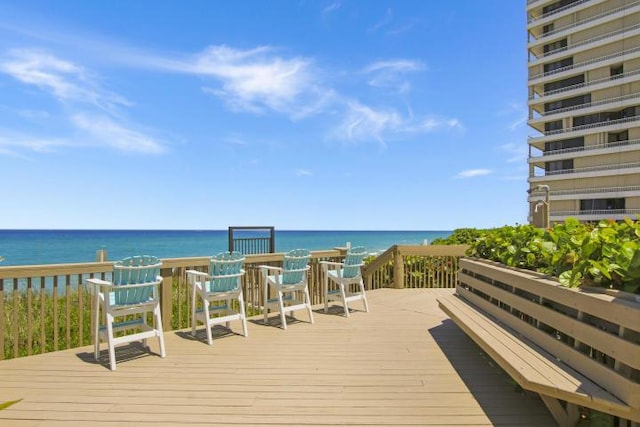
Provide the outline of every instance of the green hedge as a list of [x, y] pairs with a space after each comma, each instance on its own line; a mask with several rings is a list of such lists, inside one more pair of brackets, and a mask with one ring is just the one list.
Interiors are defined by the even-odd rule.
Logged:
[[509, 266], [533, 270], [557, 277], [562, 284], [571, 287], [587, 285], [623, 290], [634, 293], [640, 293], [640, 224], [638, 220], [626, 219], [621, 222], [603, 220], [597, 223], [582, 223], [574, 218], [569, 218], [563, 223], [559, 223], [546, 230], [527, 225], [506, 226], [487, 230], [464, 229], [459, 233], [453, 232], [451, 241], [445, 239], [439, 243], [445, 244], [456, 243], [466, 243], [471, 245], [466, 255], [496, 261]]

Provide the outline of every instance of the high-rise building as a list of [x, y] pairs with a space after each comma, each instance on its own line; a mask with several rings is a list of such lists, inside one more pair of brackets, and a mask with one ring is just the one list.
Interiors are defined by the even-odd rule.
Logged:
[[529, 138], [529, 222], [538, 226], [547, 226], [573, 216], [581, 221], [618, 220], [628, 217], [635, 219], [640, 212], [640, 0], [527, 0], [529, 126], [538, 132]]

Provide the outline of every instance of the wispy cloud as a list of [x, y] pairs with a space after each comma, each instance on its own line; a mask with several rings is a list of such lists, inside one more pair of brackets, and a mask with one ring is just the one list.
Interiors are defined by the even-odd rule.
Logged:
[[296, 176], [312, 176], [313, 174], [310, 170], [306, 169], [297, 169], [296, 172]]
[[459, 172], [454, 178], [459, 179], [465, 179], [479, 177], [488, 175], [492, 173], [492, 171], [488, 169], [467, 169], [469, 170], [464, 170]]
[[336, 11], [341, 8], [341, 3], [338, 1], [334, 1], [331, 3], [322, 10], [322, 16], [325, 17], [331, 13], [335, 12]]
[[122, 125], [107, 116], [81, 114], [77, 114], [71, 117], [72, 123], [79, 129], [85, 131], [90, 135], [93, 136], [93, 140], [98, 142], [102, 145], [112, 147], [122, 151], [155, 154], [159, 154], [165, 152], [166, 148], [156, 140], [143, 133]]
[[[121, 107], [129, 107], [133, 105], [123, 97], [110, 91], [103, 89], [89, 71], [79, 65], [44, 51], [33, 49], [11, 50], [4, 58], [0, 58], [0, 71], [12, 77], [26, 85], [33, 86], [49, 94], [65, 107], [61, 117], [74, 127], [76, 132], [54, 138], [43, 139], [36, 137], [22, 136], [11, 145], [15, 148], [39, 152], [48, 151], [64, 146], [102, 145], [124, 151], [157, 154], [165, 151], [164, 145], [152, 137], [123, 122], [121, 111]], [[6, 140], [2, 145], [7, 146]], [[77, 135], [78, 130], [82, 135]]]
[[393, 109], [386, 110], [373, 108], [354, 101], [348, 103], [344, 119], [335, 132], [335, 137], [351, 142], [377, 141], [383, 145], [388, 138], [397, 138], [403, 135], [452, 130], [463, 130], [464, 128], [458, 119], [433, 116], [422, 119], [417, 119], [413, 117], [405, 117]]
[[387, 26], [392, 22], [393, 18], [393, 12], [391, 8], [388, 8], [385, 12], [384, 16], [368, 29], [367, 31], [371, 33], [376, 32]]
[[499, 150], [507, 153], [509, 156], [506, 163], [517, 163], [519, 164], [525, 162], [528, 156], [528, 147], [526, 144], [518, 143], [508, 143], [502, 145], [498, 147]]
[[398, 59], [399, 60], [378, 61], [369, 65], [364, 68], [363, 73], [371, 75], [368, 84], [374, 87], [390, 90], [399, 93], [404, 93], [410, 91], [410, 83], [405, 77], [406, 74], [423, 70], [426, 68], [422, 62], [414, 60]]
[[47, 52], [31, 49], [11, 50], [4, 61], [0, 62], [0, 71], [26, 84], [35, 86], [55, 97], [59, 102], [75, 102], [88, 103], [107, 110], [112, 110], [117, 106], [128, 106], [132, 104], [123, 97], [98, 87], [94, 80], [84, 68], [73, 63], [59, 58]]

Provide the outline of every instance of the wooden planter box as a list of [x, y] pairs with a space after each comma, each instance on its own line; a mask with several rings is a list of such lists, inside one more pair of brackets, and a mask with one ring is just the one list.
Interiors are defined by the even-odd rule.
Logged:
[[530, 271], [510, 268], [497, 263], [463, 257], [460, 262], [458, 294], [522, 336], [546, 350], [558, 359], [585, 376], [634, 409], [632, 419], [636, 421], [640, 420], [640, 345], [640, 304], [633, 295], [592, 288], [566, 288], [552, 278]]

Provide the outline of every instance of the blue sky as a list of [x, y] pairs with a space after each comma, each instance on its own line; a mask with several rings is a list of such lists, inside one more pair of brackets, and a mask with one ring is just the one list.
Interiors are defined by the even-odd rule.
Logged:
[[429, 1], [292, 0], [254, 1], [38, 1], [0, 2], [0, 178], [2, 185], [0, 228], [223, 229], [231, 225], [272, 225], [279, 229], [395, 230], [435, 230], [526, 223], [527, 208], [526, 45], [524, 1], [487, 0]]

